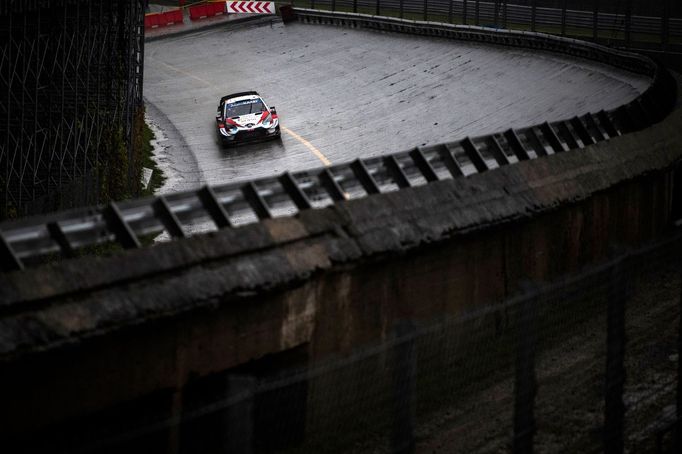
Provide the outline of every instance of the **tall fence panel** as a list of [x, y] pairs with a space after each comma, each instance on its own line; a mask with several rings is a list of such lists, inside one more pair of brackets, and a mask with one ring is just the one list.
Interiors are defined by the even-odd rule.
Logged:
[[142, 0], [132, 1], [16, 2], [1, 0], [0, 9], [0, 220], [69, 207], [96, 203], [125, 192], [131, 193], [139, 177], [133, 174], [133, 124], [142, 106], [144, 9]]

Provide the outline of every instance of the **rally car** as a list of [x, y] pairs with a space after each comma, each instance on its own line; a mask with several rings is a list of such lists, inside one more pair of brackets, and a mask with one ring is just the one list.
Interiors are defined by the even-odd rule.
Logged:
[[218, 106], [216, 118], [217, 126], [217, 135], [222, 144], [231, 145], [244, 142], [272, 139], [280, 137], [280, 127], [277, 113], [274, 106], [269, 107], [256, 91], [233, 93], [222, 97]]

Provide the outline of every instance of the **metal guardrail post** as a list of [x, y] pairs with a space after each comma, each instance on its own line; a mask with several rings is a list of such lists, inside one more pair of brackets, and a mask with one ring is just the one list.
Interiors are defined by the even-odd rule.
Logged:
[[419, 170], [427, 182], [431, 182], [438, 181], [439, 177], [433, 168], [420, 149], [416, 148], [408, 153]]
[[380, 0], [376, 0], [376, 15], [379, 16], [380, 14]]
[[412, 321], [399, 321], [394, 328], [394, 335], [397, 343], [394, 349], [393, 382], [393, 413], [391, 447], [391, 452], [395, 454], [406, 454], [415, 452], [415, 424], [417, 357], [415, 337], [416, 327]]
[[537, 383], [535, 369], [535, 352], [537, 341], [537, 325], [536, 321], [538, 300], [537, 291], [533, 286], [527, 283], [524, 287], [528, 294], [524, 301], [520, 304], [517, 316], [517, 337], [514, 386], [513, 449], [513, 454], [533, 454], [533, 440], [536, 430], [536, 424], [534, 416], [534, 406], [537, 389]]
[[450, 0], [449, 2], [448, 11], [448, 23], [452, 24], [453, 22], [453, 4], [454, 0]]
[[467, 25], [468, 17], [467, 19], [468, 9], [468, 0], [463, 0], [463, 10], [462, 23], [465, 25]]
[[358, 159], [351, 164], [351, 168], [355, 176], [360, 183], [368, 195], [381, 193], [380, 187], [376, 181], [371, 174], [369, 170], [365, 164], [361, 159]]
[[607, 352], [605, 378], [605, 389], [604, 426], [603, 441], [605, 454], [621, 454], [624, 450], [624, 443], [623, 439], [625, 407], [623, 400], [623, 395], [625, 376], [624, 358], [625, 354], [625, 311], [628, 294], [627, 288], [629, 284], [626, 274], [627, 257], [616, 262], [611, 272], [608, 292], [607, 325]]
[[599, 33], [598, 34], [599, 24], [599, 0], [594, 0], [593, 21], [593, 40], [597, 41]]
[[296, 182], [295, 177], [288, 172], [286, 172], [279, 177], [280, 183], [289, 196], [297, 207], [299, 211], [312, 208], [312, 204], [305, 193]]
[[219, 201], [213, 189], [209, 186], [206, 186], [198, 192], [198, 196], [205, 210], [207, 211], [218, 228], [224, 228], [232, 226], [228, 213]]
[[464, 150], [470, 160], [478, 172], [481, 173], [489, 170], [487, 163], [474, 143], [468, 136], [460, 142], [460, 144]]
[[332, 0], [331, 3], [331, 11], [336, 11], [336, 0]]
[[268, 219], [273, 217], [267, 204], [261, 195], [253, 182], [249, 182], [242, 187], [242, 192], [246, 201], [247, 201], [259, 219]]
[[574, 149], [583, 148], [578, 143], [567, 123], [562, 121], [557, 124], [559, 132], [570, 149]]
[[24, 266], [22, 262], [16, 255], [13, 250], [11, 246], [5, 239], [0, 232], [0, 271], [4, 272], [13, 271], [23, 270]]
[[62, 255], [66, 257], [75, 257], [75, 252], [59, 223], [55, 221], [47, 224], [47, 228], [50, 235], [55, 241], [59, 245]]
[[[357, 13], [357, 0], [353, 0], [353, 12], [356, 13]], [[402, 0], [401, 2], [401, 15], [402, 13]]]
[[344, 191], [335, 179], [329, 168], [325, 168], [319, 173], [318, 177], [321, 185], [327, 192], [332, 200], [335, 202], [346, 200], [346, 196]]
[[540, 126], [541, 132], [552, 148], [555, 153], [563, 152], [564, 150], [563, 146], [559, 138], [554, 130], [551, 125], [547, 121]]
[[428, 0], [424, 0], [423, 3], [423, 17], [424, 21], [428, 21]]
[[536, 31], [536, 26], [537, 6], [537, 0], [532, 0], [531, 9], [531, 31], [534, 32]]
[[599, 121], [601, 126], [611, 138], [616, 137], [620, 134], [619, 133], [616, 128], [611, 119], [606, 111], [602, 110], [597, 113], [597, 117]]
[[107, 224], [108, 228], [115, 236], [119, 244], [126, 249], [140, 248], [141, 245], [138, 238], [130, 227], [126, 222], [116, 203], [112, 201], [107, 208], [103, 212], [103, 216]]
[[566, 30], [567, 0], [563, 0], [562, 2], [561, 13], [561, 30], [560, 35], [562, 36], [566, 36]]
[[385, 157], [383, 161], [385, 166], [396, 184], [400, 188], [408, 188], [412, 186], [410, 181], [402, 168], [397, 160], [394, 155], [390, 155]]
[[596, 142], [587, 129], [581, 120], [576, 116], [570, 120], [571, 126], [572, 124], [574, 130], [583, 144], [585, 146], [592, 145], [596, 143]]
[[526, 132], [526, 136], [529, 141], [531, 145], [531, 149], [534, 150], [537, 157], [541, 157], [548, 156], [547, 150], [545, 148], [535, 128], [529, 128]]
[[519, 161], [529, 160], [530, 158], [522, 143], [514, 129], [508, 129], [504, 134], [506, 140]]
[[608, 140], [609, 137], [603, 133], [597, 122], [592, 114], [593, 113], [587, 113], [584, 117], [587, 128], [598, 134], [596, 138], [597, 142], [601, 141]]
[[489, 150], [492, 155], [500, 167], [511, 164], [507, 156], [504, 152], [499, 142], [495, 136], [491, 136], [489, 140], [488, 139]]
[[[400, 0], [399, 5], [399, 16], [402, 20], [404, 17], [404, 0]], [[354, 0], [356, 1], [358, 0]]]
[[160, 219], [165, 228], [173, 238], [185, 238], [186, 235], [179, 220], [164, 197], [160, 195], [153, 204], [153, 209], [157, 218]]

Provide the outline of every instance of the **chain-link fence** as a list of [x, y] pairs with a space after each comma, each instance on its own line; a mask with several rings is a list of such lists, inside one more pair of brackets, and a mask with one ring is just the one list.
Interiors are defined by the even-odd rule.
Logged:
[[534, 31], [595, 41], [604, 44], [669, 53], [682, 53], [682, 9], [678, 3], [671, 0], [648, 2], [635, 0], [457, 0], [291, 0], [294, 7], [398, 17], [407, 19]]
[[[396, 315], [393, 325], [383, 327], [384, 337], [350, 349], [343, 355], [315, 360], [317, 345], [306, 344], [255, 360], [219, 374], [192, 379], [180, 392], [165, 391], [34, 439], [30, 442], [46, 443], [52, 451], [85, 452], [237, 452], [241, 453], [432, 452], [465, 453], [516, 452], [678, 452], [679, 372], [682, 237], [678, 236], [655, 245], [631, 251], [614, 251], [610, 260], [572, 276], [563, 276], [546, 283], [527, 281], [512, 298], [486, 307], [468, 308], [465, 301], [442, 301], [445, 315], [439, 319], [419, 317], [420, 295], [414, 295], [411, 314]], [[331, 338], [342, 338], [347, 327], [339, 325], [337, 330], [323, 334]], [[448, 276], [450, 285], [462, 285], [461, 276]], [[368, 300], [366, 317], [370, 320], [375, 309]]]

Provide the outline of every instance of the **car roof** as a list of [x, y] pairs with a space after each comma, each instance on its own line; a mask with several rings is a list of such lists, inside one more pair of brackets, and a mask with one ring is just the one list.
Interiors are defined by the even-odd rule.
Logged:
[[256, 95], [244, 95], [246, 96], [241, 96], [230, 98], [228, 98], [224, 101], [227, 103], [231, 103], [248, 100], [260, 100], [261, 98], [260, 96]]
[[242, 92], [230, 94], [222, 97], [219, 104], [221, 104], [227, 101], [234, 101], [238, 98], [249, 99], [255, 99], [260, 97], [258, 93], [254, 91], [250, 91], [246, 92]]

